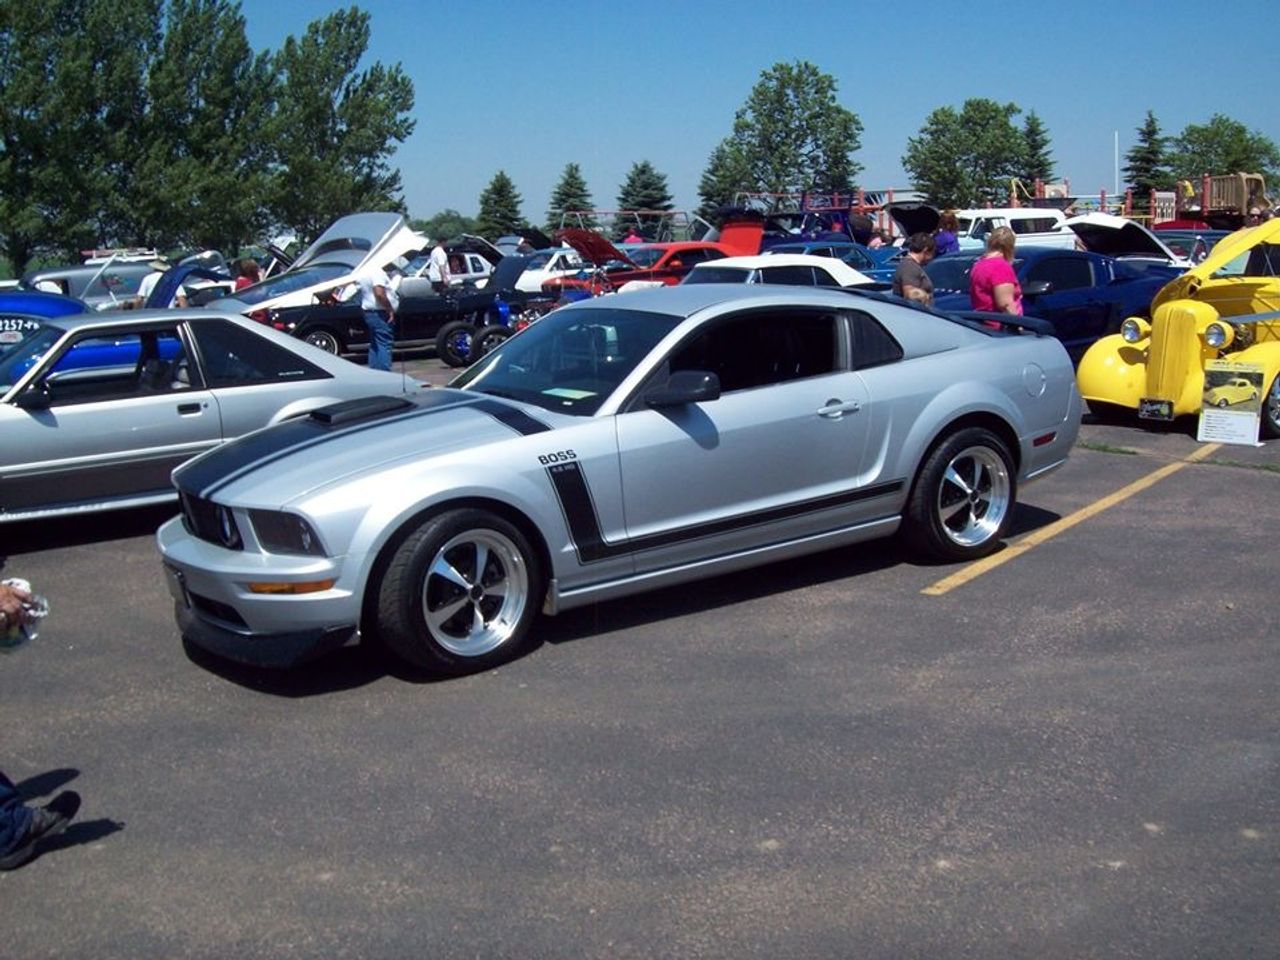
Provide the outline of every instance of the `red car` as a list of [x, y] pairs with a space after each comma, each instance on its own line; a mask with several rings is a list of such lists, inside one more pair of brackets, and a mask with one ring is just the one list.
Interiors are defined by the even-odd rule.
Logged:
[[603, 291], [604, 287], [615, 289], [632, 280], [658, 281], [666, 285], [676, 285], [696, 264], [733, 255], [739, 252], [720, 243], [706, 242], [679, 242], [646, 244], [624, 252], [598, 233], [580, 228], [569, 228], [559, 232], [556, 238], [577, 250], [584, 259], [594, 264], [600, 273], [592, 277], [565, 277], [552, 279], [542, 284], [544, 294], [555, 296], [566, 290], [588, 290], [595, 294]]

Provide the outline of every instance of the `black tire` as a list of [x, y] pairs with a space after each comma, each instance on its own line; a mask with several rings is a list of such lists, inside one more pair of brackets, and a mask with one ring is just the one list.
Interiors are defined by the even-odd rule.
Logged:
[[[483, 509], [454, 509], [430, 518], [410, 533], [394, 553], [376, 589], [376, 633], [390, 652], [412, 665], [438, 675], [456, 676], [486, 669], [517, 656], [529, 643], [530, 627], [542, 600], [544, 579], [539, 558], [522, 532], [510, 522]], [[456, 581], [457, 574], [469, 587]]]
[[1122, 424], [1136, 419], [1136, 411], [1119, 405], [1091, 400], [1087, 402], [1088, 412], [1094, 421], [1105, 424]]
[[437, 357], [451, 367], [459, 368], [467, 366], [471, 361], [471, 346], [475, 331], [475, 326], [466, 321], [458, 320], [446, 324], [439, 329], [436, 340]]
[[328, 353], [341, 356], [345, 348], [341, 338], [334, 330], [325, 327], [311, 329], [301, 337], [304, 341], [323, 350]]
[[1226, 398], [1220, 398], [1217, 402], [1216, 406], [1219, 408], [1224, 408], [1228, 406], [1228, 402]]
[[1280, 373], [1273, 380], [1269, 390], [1262, 398], [1261, 409], [1261, 432], [1264, 437], [1270, 439], [1280, 439]]
[[1010, 451], [1000, 438], [986, 428], [968, 427], [944, 437], [926, 457], [918, 473], [907, 504], [903, 532], [910, 546], [925, 557], [946, 561], [966, 561], [985, 556], [997, 549], [1011, 522], [1016, 500], [1016, 476]]
[[495, 324], [480, 329], [474, 336], [472, 340], [471, 356], [473, 361], [486, 355], [512, 335], [512, 331], [508, 327]]

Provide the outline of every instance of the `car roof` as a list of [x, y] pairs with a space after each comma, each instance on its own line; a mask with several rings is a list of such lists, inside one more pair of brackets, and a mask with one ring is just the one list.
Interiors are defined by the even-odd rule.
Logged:
[[706, 283], [702, 284], [683, 284], [630, 291], [603, 298], [592, 298], [562, 307], [562, 311], [608, 307], [687, 317], [707, 308], [730, 302], [770, 304], [810, 304], [829, 307], [847, 303], [848, 294], [837, 288], [784, 285]]

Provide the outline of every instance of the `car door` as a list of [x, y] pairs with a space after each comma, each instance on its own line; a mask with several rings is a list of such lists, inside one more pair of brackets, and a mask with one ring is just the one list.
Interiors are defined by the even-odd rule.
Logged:
[[201, 376], [215, 397], [221, 417], [222, 438], [231, 439], [268, 424], [278, 411], [291, 401], [324, 392], [316, 387], [318, 382], [332, 380], [331, 375], [299, 353], [274, 342], [246, 327], [224, 318], [209, 317], [190, 320], [189, 325], [198, 354]]
[[[1095, 281], [1093, 266], [1088, 256], [1070, 251], [1037, 258], [1028, 265], [1022, 282], [1024, 289], [1024, 313], [1049, 320], [1054, 325], [1055, 333], [1073, 356], [1078, 356], [1091, 344], [1106, 333], [1112, 310]], [[1027, 287], [1036, 282], [1047, 282], [1052, 286], [1048, 293], [1037, 296], [1027, 296]]]
[[717, 400], [652, 410], [638, 402], [617, 418], [622, 484], [628, 541], [633, 547], [639, 574], [829, 530], [855, 521], [861, 514], [866, 388], [860, 376], [846, 367], [847, 338], [840, 316], [832, 311], [754, 310], [713, 320], [674, 349], [650, 385], [682, 370], [707, 370], [718, 375], [723, 393]]
[[134, 495], [162, 494], [170, 489], [169, 473], [179, 464], [217, 444], [222, 439], [217, 404], [209, 390], [190, 374], [190, 348], [177, 322], [134, 326], [128, 330], [92, 328], [78, 332], [43, 362], [24, 390], [0, 407], [0, 433], [5, 439], [0, 451], [0, 511], [16, 512], [102, 502]]

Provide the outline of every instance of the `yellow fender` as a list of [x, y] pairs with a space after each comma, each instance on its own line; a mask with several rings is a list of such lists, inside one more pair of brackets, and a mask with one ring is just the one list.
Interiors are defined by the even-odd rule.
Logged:
[[1128, 344], [1118, 333], [1101, 338], [1091, 345], [1082, 358], [1077, 371], [1077, 386], [1082, 397], [1088, 402], [1100, 402], [1136, 410], [1146, 390], [1146, 340], [1138, 344]]

